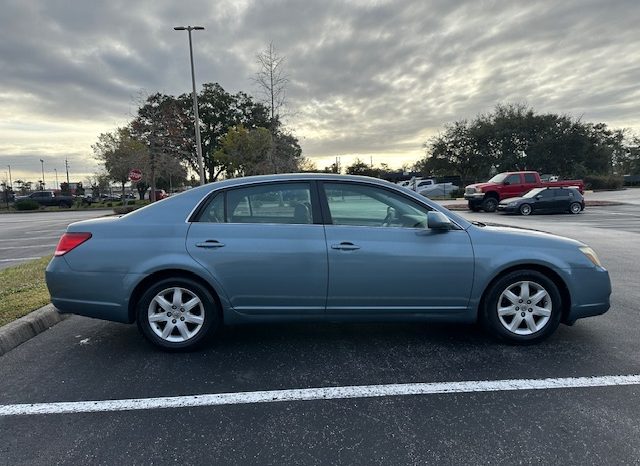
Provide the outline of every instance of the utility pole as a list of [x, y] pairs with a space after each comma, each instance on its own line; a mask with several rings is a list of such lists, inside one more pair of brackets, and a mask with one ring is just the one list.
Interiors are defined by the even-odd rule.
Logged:
[[205, 28], [201, 26], [178, 26], [173, 29], [179, 31], [186, 30], [188, 31], [189, 45], [191, 70], [192, 84], [192, 92], [194, 112], [195, 125], [196, 147], [200, 180], [200, 185], [204, 185], [205, 181], [204, 170], [201, 141], [199, 123], [199, 119], [197, 98], [195, 80], [193, 54], [191, 31], [194, 30], [204, 30]]
[[67, 184], [71, 183], [69, 181], [69, 165], [66, 157], [65, 160], [66, 174]]
[[45, 184], [44, 169], [44, 160], [42, 159], [40, 159], [42, 172], [42, 185], [41, 189], [43, 189], [45, 188]]

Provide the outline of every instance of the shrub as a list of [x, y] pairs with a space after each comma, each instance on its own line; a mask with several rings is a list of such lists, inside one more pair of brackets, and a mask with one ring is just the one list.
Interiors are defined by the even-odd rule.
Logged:
[[457, 190], [451, 191], [450, 193], [450, 197], [453, 198], [460, 198], [464, 197], [465, 190], [464, 188], [460, 188]]
[[622, 189], [623, 185], [623, 177], [617, 176], [588, 175], [584, 177], [585, 187], [586, 189], [597, 190], [617, 190]]
[[106, 203], [106, 207], [112, 207], [113, 204], [111, 202], [107, 202], [109, 203]]
[[121, 215], [126, 214], [140, 208], [140, 206], [117, 206], [113, 209], [115, 214]]
[[20, 200], [15, 203], [15, 206], [16, 210], [24, 211], [37, 210], [40, 208], [40, 205], [35, 201], [31, 199], [23, 199], [25, 200]]

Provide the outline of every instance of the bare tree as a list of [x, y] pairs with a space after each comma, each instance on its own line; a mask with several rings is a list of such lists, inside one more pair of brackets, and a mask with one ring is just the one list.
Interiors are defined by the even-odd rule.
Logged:
[[272, 41], [267, 48], [256, 56], [260, 70], [255, 75], [254, 81], [259, 87], [259, 91], [263, 94], [265, 102], [269, 108], [270, 112], [272, 135], [278, 124], [278, 119], [280, 115], [280, 109], [285, 105], [286, 99], [286, 89], [289, 79], [284, 69], [284, 65], [285, 57], [279, 55]]

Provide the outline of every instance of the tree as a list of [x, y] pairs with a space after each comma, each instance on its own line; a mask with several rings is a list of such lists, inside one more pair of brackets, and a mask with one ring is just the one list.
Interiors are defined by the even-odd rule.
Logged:
[[[186, 176], [186, 171], [181, 165], [182, 161], [186, 162], [197, 172], [198, 168], [193, 131], [193, 119], [189, 118], [188, 112], [180, 101], [171, 96], [157, 93], [147, 97], [138, 110], [137, 115], [130, 125], [132, 134], [147, 147], [147, 155], [140, 164], [144, 168], [145, 182], [151, 187], [150, 194], [151, 201], [155, 200], [157, 173], [170, 173], [174, 170], [179, 170], [180, 177]], [[141, 184], [137, 188], [142, 198]]]
[[[198, 98], [201, 128], [202, 147], [206, 173], [208, 181], [214, 181], [227, 170], [226, 159], [217, 159], [218, 150], [221, 146], [222, 139], [231, 128], [242, 126], [248, 128], [269, 127], [269, 114], [267, 108], [263, 105], [254, 101], [251, 97], [241, 91], [236, 94], [227, 93], [218, 83], [205, 83]], [[179, 97], [182, 106], [193, 122], [193, 108], [190, 95], [184, 94]]]
[[538, 114], [523, 104], [497, 105], [492, 113], [478, 115], [473, 121], [461, 120], [446, 126], [444, 132], [432, 138], [424, 144], [427, 156], [416, 163], [416, 169], [426, 175], [459, 175], [463, 183], [486, 179], [493, 166], [498, 171], [523, 170], [527, 169], [556, 174], [566, 178], [584, 176], [588, 174], [611, 174], [617, 160], [625, 157], [624, 131], [610, 129], [603, 123], [586, 123], [566, 115], [548, 114]]
[[277, 128], [280, 115], [280, 109], [285, 105], [286, 99], [286, 87], [289, 80], [285, 72], [284, 67], [285, 57], [278, 54], [272, 41], [267, 48], [256, 56], [259, 67], [259, 69], [255, 76], [254, 81], [259, 86], [259, 92], [264, 96], [264, 102], [268, 105], [270, 116], [270, 124], [269, 128], [273, 134]]
[[109, 190], [109, 182], [110, 178], [108, 174], [103, 172], [104, 173], [97, 173], [87, 178], [87, 184], [91, 187], [92, 191], [92, 196], [94, 199], [98, 199], [102, 193], [107, 193]]
[[122, 187], [122, 192], [124, 195], [125, 185], [129, 179], [129, 173], [131, 169], [139, 167], [147, 156], [147, 147], [140, 141], [132, 137], [130, 129], [126, 127], [124, 128], [118, 128], [114, 131], [110, 133], [103, 133], [98, 137], [98, 141], [92, 146], [95, 156], [103, 162], [107, 173], [110, 179], [115, 182], [121, 183]]
[[346, 168], [346, 173], [352, 175], [375, 176], [375, 173], [373, 168], [358, 158], [357, 157], [352, 164]]
[[215, 155], [216, 159], [223, 163], [226, 168], [227, 175], [231, 177], [265, 174], [271, 173], [268, 155], [272, 148], [273, 142], [270, 132], [265, 128], [248, 129], [242, 126], [238, 126], [229, 130], [227, 134], [222, 138], [220, 146]]

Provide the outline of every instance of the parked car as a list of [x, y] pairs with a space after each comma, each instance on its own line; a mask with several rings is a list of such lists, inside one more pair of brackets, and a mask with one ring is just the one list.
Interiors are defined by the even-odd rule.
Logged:
[[537, 188], [533, 189], [521, 197], [516, 197], [502, 200], [498, 206], [498, 211], [508, 213], [519, 213], [526, 216], [535, 213], [546, 213], [569, 212], [573, 214], [579, 214], [585, 207], [584, 198], [577, 188]]
[[440, 183], [432, 185], [425, 189], [419, 190], [418, 193], [426, 197], [448, 196], [459, 189], [457, 185], [450, 183]]
[[552, 334], [561, 322], [571, 324], [580, 318], [602, 314], [608, 310], [611, 287], [608, 273], [593, 250], [581, 242], [538, 232], [474, 224], [422, 196], [382, 180], [364, 177], [326, 174], [290, 174], [229, 179], [198, 187], [122, 216], [87, 220], [68, 225], [45, 272], [52, 303], [61, 311], [125, 323], [136, 322], [141, 332], [151, 342], [170, 351], [196, 347], [223, 324], [346, 321], [427, 321], [471, 323], [481, 320], [495, 336], [517, 344], [537, 343]]
[[[165, 190], [159, 189], [160, 190], [155, 190], [155, 200], [158, 201], [166, 198], [169, 197]], [[149, 193], [150, 195], [149, 197], [151, 198], [151, 193]]]
[[523, 171], [521, 172], [508, 172], [497, 174], [485, 183], [479, 183], [466, 186], [464, 196], [468, 203], [469, 209], [473, 211], [483, 210], [487, 212], [491, 212], [495, 211], [500, 201], [504, 199], [521, 196], [532, 189], [542, 187], [576, 187], [582, 194], [584, 191], [584, 182], [580, 180], [550, 181], [546, 182], [542, 181], [538, 172], [530, 171]]
[[25, 196], [17, 196], [16, 201], [29, 199], [34, 201], [43, 206], [54, 206], [70, 208], [74, 202], [74, 197], [60, 194], [53, 191], [36, 191]]
[[121, 200], [119, 195], [111, 194], [107, 194], [105, 193], [100, 195], [100, 201], [107, 202], [112, 202]]

